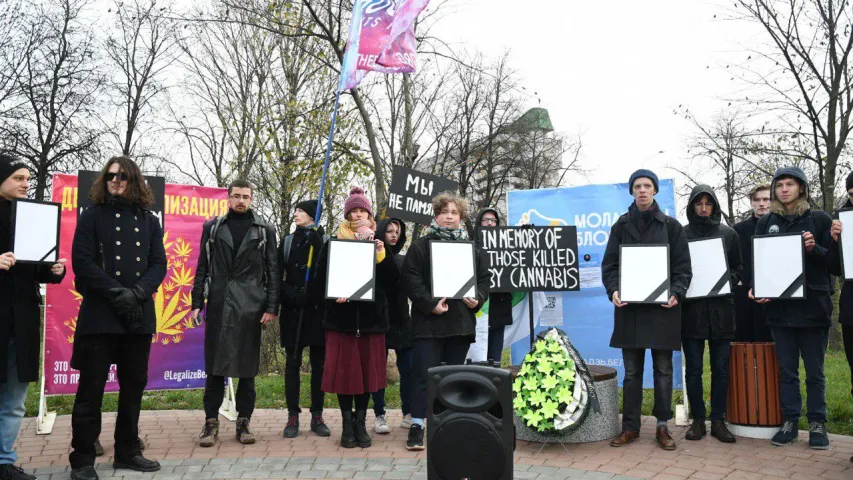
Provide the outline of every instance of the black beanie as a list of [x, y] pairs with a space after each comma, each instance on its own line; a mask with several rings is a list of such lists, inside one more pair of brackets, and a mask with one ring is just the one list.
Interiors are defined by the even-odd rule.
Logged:
[[310, 199], [297, 203], [295, 207], [296, 209], [300, 209], [307, 213], [313, 220], [316, 213], [318, 204], [317, 200]]
[[846, 178], [846, 190], [848, 190], [848, 191], [853, 188], [853, 172], [851, 172]]
[[16, 171], [22, 168], [28, 168], [26, 163], [12, 156], [5, 154], [0, 154], [0, 183], [4, 182], [7, 179]]

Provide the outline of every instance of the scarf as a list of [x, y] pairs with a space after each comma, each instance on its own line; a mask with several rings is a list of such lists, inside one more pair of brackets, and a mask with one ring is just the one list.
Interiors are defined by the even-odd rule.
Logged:
[[[367, 220], [354, 221], [344, 220], [339, 226], [337, 233], [337, 238], [348, 240], [358, 240], [365, 239], [368, 233], [374, 233], [376, 228], [376, 223], [372, 218]], [[376, 263], [379, 264], [385, 259], [386, 254], [384, 250], [376, 254]]]
[[639, 210], [639, 209], [634, 201], [629, 208], [629, 216], [636, 224], [639, 231], [643, 233], [651, 222], [654, 216], [659, 211], [658, 202], [654, 201], [650, 208], [644, 211]]
[[435, 219], [433, 219], [430, 225], [430, 234], [436, 236], [442, 240], [453, 241], [465, 241], [469, 239], [466, 227], [460, 225], [460, 228], [456, 229], [445, 228], [438, 225]]

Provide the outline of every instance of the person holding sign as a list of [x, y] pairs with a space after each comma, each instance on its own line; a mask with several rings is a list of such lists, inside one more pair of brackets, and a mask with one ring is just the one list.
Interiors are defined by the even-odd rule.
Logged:
[[[500, 363], [504, 342], [504, 332], [506, 327], [512, 324], [512, 293], [497, 293], [493, 292], [488, 295], [489, 310], [488, 323], [489, 321], [487, 352], [486, 361]], [[477, 215], [477, 227], [494, 227], [501, 225], [497, 210], [489, 207], [480, 211]], [[477, 241], [481, 240], [478, 229]]]
[[[411, 375], [412, 363], [412, 328], [409, 304], [408, 299], [399, 280], [396, 285], [386, 291], [389, 310], [389, 329], [385, 336], [387, 349], [394, 349], [396, 356], [396, 363], [400, 377], [400, 396], [403, 419], [401, 426], [407, 428], [411, 427], [411, 401], [412, 379]], [[400, 253], [406, 242], [406, 225], [402, 220], [393, 218], [385, 218], [378, 223], [376, 236], [384, 241], [386, 249], [386, 255], [392, 259], [398, 271], [402, 271], [405, 256]], [[385, 388], [373, 393], [375, 421], [374, 426], [374, 432], [381, 434], [390, 433], [390, 428], [387, 424], [385, 405]]]
[[193, 286], [191, 319], [197, 322], [206, 303], [205, 352], [206, 381], [203, 401], [205, 414], [205, 422], [199, 438], [199, 447], [215, 446], [219, 431], [219, 410], [223, 402], [226, 378], [239, 378], [236, 394], [236, 407], [238, 412], [235, 437], [241, 444], [255, 444], [255, 437], [248, 428], [255, 405], [255, 378], [259, 370], [262, 327], [275, 319], [278, 308], [279, 283], [275, 230], [260, 217], [251, 207], [254, 197], [252, 183], [239, 179], [231, 182], [228, 188], [228, 213], [203, 224], [196, 275]]
[[[706, 410], [704, 401], [702, 376], [705, 342], [709, 342], [711, 370], [711, 435], [726, 443], [733, 443], [737, 440], [728, 429], [725, 419], [728, 385], [728, 374], [731, 342], [735, 332], [735, 315], [731, 289], [741, 281], [742, 263], [738, 234], [732, 228], [721, 224], [721, 213], [718, 200], [712, 188], [707, 185], [698, 185], [692, 190], [686, 212], [689, 223], [684, 229], [688, 240], [707, 239], [721, 237], [727, 266], [728, 295], [684, 300], [682, 316], [682, 343], [686, 368], [686, 380], [687, 394], [693, 416], [693, 421], [685, 436], [686, 440], [699, 440], [706, 435]], [[700, 272], [693, 270], [694, 282]]]
[[407, 440], [407, 450], [424, 450], [424, 430], [427, 407], [427, 395], [426, 390], [428, 369], [442, 364], [451, 365], [463, 365], [470, 346], [475, 340], [476, 313], [487, 299], [490, 280], [488, 261], [483, 251], [478, 248], [475, 259], [476, 295], [459, 300], [437, 299], [432, 295], [431, 262], [441, 262], [443, 259], [431, 259], [430, 241], [468, 241], [468, 232], [462, 222], [467, 217], [468, 203], [464, 198], [454, 192], [443, 192], [433, 199], [434, 218], [431, 223], [428, 234], [420, 238], [411, 245], [407, 253], [403, 271], [403, 286], [412, 304], [414, 362], [413, 371], [415, 385], [412, 401], [412, 421]]
[[[602, 281], [614, 306], [614, 329], [609, 346], [622, 349], [625, 372], [623, 384], [623, 410], [622, 431], [618, 437], [611, 441], [611, 446], [622, 447], [639, 438], [643, 388], [643, 374], [646, 349], [651, 349], [654, 372], [654, 414], [657, 419], [656, 439], [663, 450], [674, 450], [676, 446], [666, 424], [673, 417], [672, 406], [673, 373], [672, 354], [681, 347], [681, 305], [692, 277], [690, 256], [686, 236], [680, 223], [662, 212], [654, 198], [658, 191], [658, 178], [652, 171], [640, 169], [632, 174], [629, 181], [629, 188], [634, 200], [627, 213], [621, 216], [613, 225], [602, 262]], [[639, 245], [644, 244], [669, 244], [670, 282], [670, 298], [666, 304], [627, 304], [620, 299], [620, 245]]]
[[741, 255], [743, 262], [743, 274], [741, 282], [734, 286], [734, 297], [736, 312], [736, 321], [735, 342], [773, 342], [772, 336], [767, 325], [763, 307], [751, 300], [748, 295], [753, 277], [753, 258], [752, 245], [758, 220], [769, 212], [770, 204], [770, 184], [762, 183], [753, 188], [750, 192], [751, 210], [750, 217], [732, 226], [739, 236]]
[[[767, 320], [775, 342], [780, 371], [780, 400], [784, 424], [771, 441], [776, 446], [792, 444], [798, 438], [798, 423], [802, 406], [799, 377], [799, 360], [802, 356], [806, 374], [807, 414], [809, 425], [809, 446], [815, 449], [829, 449], [829, 440], [825, 427], [827, 412], [825, 393], [824, 359], [827, 346], [832, 309], [830, 276], [827, 267], [835, 263], [830, 232], [832, 220], [828, 213], [809, 209], [807, 177], [799, 167], [785, 167], [776, 171], [772, 181], [773, 195], [770, 212], [757, 222], [755, 235], [796, 233], [802, 235], [805, 249], [805, 285], [808, 291], [804, 299], [754, 299], [764, 305]], [[784, 261], [799, 262], [799, 258], [791, 258]], [[754, 271], [754, 277], [759, 278], [762, 272]], [[750, 290], [750, 298], [755, 298]]]
[[293, 218], [297, 229], [282, 241], [278, 256], [278, 265], [282, 273], [279, 299], [281, 303], [280, 324], [281, 344], [285, 351], [285, 363], [284, 386], [289, 419], [283, 432], [283, 438], [296, 438], [299, 434], [299, 415], [301, 411], [299, 404], [301, 377], [302, 353], [306, 346], [310, 350], [311, 378], [311, 415], [310, 430], [319, 436], [328, 437], [331, 433], [322, 416], [325, 395], [321, 388], [325, 356], [325, 343], [322, 325], [325, 301], [314, 302], [308, 293], [305, 281], [311, 247], [315, 260], [323, 244], [322, 230], [314, 229], [317, 200], [307, 200], [296, 204]]
[[386, 353], [385, 334], [389, 326], [387, 291], [394, 288], [399, 280], [399, 272], [393, 260], [387, 256], [384, 241], [375, 237], [376, 224], [373, 218], [371, 203], [360, 187], [354, 187], [346, 200], [344, 208], [344, 220], [339, 226], [336, 239], [341, 240], [371, 241], [375, 243], [376, 280], [374, 286], [373, 301], [360, 301], [341, 298], [325, 300], [325, 288], [330, 268], [330, 243], [326, 243], [319, 256], [316, 275], [312, 280], [311, 294], [317, 302], [326, 301], [324, 321], [326, 354], [322, 386], [324, 392], [337, 394], [342, 416], [341, 446], [345, 448], [370, 447], [372, 440], [366, 429], [366, 413], [371, 393], [386, 387]]
[[167, 261], [163, 241], [163, 231], [158, 218], [147, 209], [153, 202], [153, 195], [136, 163], [127, 156], [112, 157], [97, 178], [89, 195], [95, 204], [80, 213], [72, 245], [72, 259], [76, 288], [83, 298], [80, 308], [74, 339], [71, 367], [81, 371], [72, 416], [72, 451], [69, 458], [72, 469], [71, 478], [77, 480], [99, 478], [94, 468], [95, 444], [101, 430], [101, 411], [104, 389], [112, 363], [116, 364], [120, 389], [115, 434], [114, 467], [152, 473], [160, 469], [159, 463], [142, 457], [138, 426], [142, 396], [147, 383], [147, 374], [152, 335], [156, 332], [156, 312], [152, 297], [165, 277]]
[[12, 247], [12, 201], [26, 198], [29, 187], [30, 173], [24, 162], [7, 155], [0, 155], [0, 253], [0, 284], [0, 332], [0, 393], [4, 401], [0, 405], [0, 479], [26, 480], [36, 478], [14, 465], [18, 457], [13, 447], [20, 429], [20, 425], [25, 412], [24, 406], [29, 383], [39, 380], [39, 355], [41, 350], [40, 301], [39, 283], [60, 283], [65, 275], [65, 258], [54, 264], [17, 263]]

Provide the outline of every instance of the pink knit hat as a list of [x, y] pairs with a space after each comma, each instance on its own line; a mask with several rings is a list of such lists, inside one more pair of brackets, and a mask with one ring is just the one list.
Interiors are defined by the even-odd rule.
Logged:
[[364, 208], [372, 217], [373, 215], [372, 208], [370, 200], [365, 196], [362, 188], [358, 187], [352, 187], [349, 197], [345, 200], [344, 217], [346, 217], [354, 208]]

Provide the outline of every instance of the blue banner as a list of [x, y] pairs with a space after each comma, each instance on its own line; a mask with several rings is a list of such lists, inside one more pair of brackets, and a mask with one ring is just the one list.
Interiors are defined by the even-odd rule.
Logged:
[[[590, 185], [577, 187], [516, 191], [507, 194], [509, 225], [532, 224], [539, 226], [556, 225], [573, 225], [577, 227], [581, 288], [580, 292], [547, 293], [549, 299], [555, 299], [548, 308], [555, 309], [558, 317], [562, 307], [562, 328], [588, 364], [614, 367], [618, 372], [620, 384], [625, 375], [621, 351], [610, 347], [609, 343], [613, 328], [613, 307], [601, 282], [601, 263], [612, 226], [633, 202], [627, 183], [604, 185]], [[655, 197], [661, 210], [676, 218], [674, 183], [672, 179], [660, 180], [660, 191]], [[529, 336], [511, 345], [512, 364], [519, 365], [529, 350]], [[674, 387], [680, 389], [682, 383], [680, 351], [674, 354]], [[644, 388], [653, 388], [652, 365], [651, 356], [649, 351], [645, 363]], [[535, 332], [547, 329], [546, 322], [542, 321]], [[556, 322], [547, 322], [550, 326]]]

